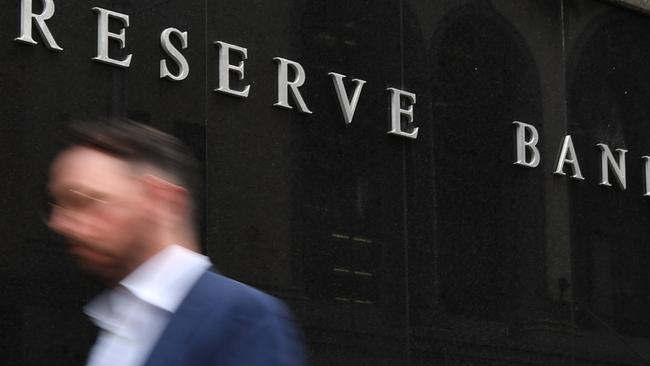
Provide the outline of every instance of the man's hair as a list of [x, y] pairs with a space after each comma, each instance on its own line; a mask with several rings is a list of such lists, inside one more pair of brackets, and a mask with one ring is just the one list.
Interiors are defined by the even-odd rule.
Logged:
[[154, 128], [132, 120], [115, 118], [111, 119], [89, 120], [74, 121], [68, 125], [68, 131], [69, 143], [73, 146], [83, 146], [95, 149], [118, 158], [136, 166], [143, 166], [152, 168], [173, 183], [183, 187], [189, 192], [189, 198], [192, 203], [192, 195], [197, 193], [199, 182], [198, 163], [183, 143], [176, 138]]

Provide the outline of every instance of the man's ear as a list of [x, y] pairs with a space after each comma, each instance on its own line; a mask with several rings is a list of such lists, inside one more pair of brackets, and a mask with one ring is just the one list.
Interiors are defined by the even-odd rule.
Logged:
[[146, 189], [150, 204], [151, 215], [160, 218], [166, 223], [172, 224], [185, 219], [189, 216], [190, 208], [189, 192], [185, 188], [153, 174], [145, 174], [142, 179]]

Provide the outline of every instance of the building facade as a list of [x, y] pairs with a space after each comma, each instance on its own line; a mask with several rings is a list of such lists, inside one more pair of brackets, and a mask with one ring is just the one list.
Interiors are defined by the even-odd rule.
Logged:
[[83, 363], [91, 332], [80, 310], [98, 287], [81, 275], [67, 256], [62, 240], [47, 230], [39, 215], [48, 164], [61, 145], [60, 130], [69, 120], [121, 115], [150, 124], [183, 138], [203, 164], [204, 188], [197, 194], [200, 204], [203, 249], [222, 273], [281, 297], [291, 306], [306, 337], [311, 365], [646, 365], [650, 364], [650, 133], [647, 127], [650, 114], [650, 22], [644, 1], [555, 0], [293, 0], [289, 1], [193, 0], [11, 0], [0, 13], [0, 149], [3, 159], [0, 277], [0, 365], [67, 365]]

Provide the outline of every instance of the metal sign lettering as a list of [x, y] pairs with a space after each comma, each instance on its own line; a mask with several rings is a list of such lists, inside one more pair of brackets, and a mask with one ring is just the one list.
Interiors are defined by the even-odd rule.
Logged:
[[[129, 53], [120, 59], [110, 56], [110, 45], [115, 42], [121, 50], [126, 48], [126, 30], [130, 25], [129, 15], [98, 7], [91, 8], [97, 15], [97, 45], [96, 56], [91, 59], [114, 67], [129, 68], [134, 54]], [[306, 82], [307, 77], [304, 69], [299, 62], [280, 57], [272, 58], [277, 64], [277, 100], [274, 106], [285, 109], [293, 109], [295, 104], [299, 113], [312, 114], [299, 88]], [[244, 61], [248, 58], [247, 48], [220, 41], [213, 42], [218, 48], [218, 66], [219, 74], [218, 87], [213, 91], [247, 99], [252, 85], [248, 84], [240, 90], [233, 89], [230, 84], [230, 78], [233, 73], [241, 82], [244, 78]], [[33, 0], [21, 0], [21, 11], [20, 34], [15, 41], [30, 45], [38, 45], [33, 36], [34, 24], [44, 40], [45, 46], [51, 50], [62, 51], [46, 22], [55, 15], [55, 0], [43, 0], [43, 11], [39, 14], [33, 14]], [[414, 106], [416, 102], [416, 94], [395, 88], [390, 87], [386, 89], [390, 96], [390, 117], [388, 134], [413, 139], [417, 138], [419, 127], [415, 127], [414, 116]], [[188, 32], [172, 28], [167, 28], [160, 34], [160, 44], [163, 51], [178, 68], [177, 74], [173, 74], [168, 67], [168, 60], [164, 59], [160, 60], [160, 77], [175, 82], [179, 82], [186, 79], [190, 71], [190, 65], [179, 49], [171, 43], [172, 36], [180, 40], [182, 49], [188, 48]], [[344, 74], [329, 72], [343, 115], [345, 124], [351, 124], [365, 81], [357, 78], [352, 79], [354, 86], [351, 99], [343, 84]], [[120, 21], [122, 26], [117, 34], [108, 30], [110, 19]], [[236, 54], [241, 60], [234, 65], [230, 60], [231, 54]], [[293, 80], [289, 80], [289, 74], [293, 74]], [[294, 103], [289, 101], [289, 94]]]
[[[539, 141], [539, 133], [533, 125], [517, 121], [512, 123], [515, 127], [515, 158], [514, 165], [521, 166], [525, 168], [534, 168], [538, 166], [542, 155], [536, 145]], [[627, 190], [626, 167], [627, 169], [626, 156], [628, 150], [621, 148], [616, 148], [616, 158], [608, 144], [599, 143], [595, 145], [600, 152], [600, 176], [598, 185], [611, 187], [610, 178], [612, 172], [620, 190]], [[579, 158], [570, 135], [566, 135], [560, 143], [560, 147], [553, 174], [566, 176], [565, 169], [569, 168], [571, 172], [570, 179], [585, 180], [579, 165]], [[642, 156], [644, 173], [644, 197], [650, 197], [650, 156]]]

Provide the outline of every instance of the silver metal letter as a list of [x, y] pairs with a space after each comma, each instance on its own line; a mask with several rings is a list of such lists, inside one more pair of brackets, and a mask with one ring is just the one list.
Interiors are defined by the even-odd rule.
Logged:
[[[247, 49], [245, 48], [219, 41], [215, 42], [219, 49], [219, 87], [213, 91], [215, 91], [235, 96], [245, 98], [249, 95], [250, 85], [246, 85], [243, 90], [235, 90], [230, 88], [230, 72], [237, 74], [238, 80], [243, 80], [244, 76], [244, 62], [247, 58]], [[236, 65], [230, 64], [230, 52], [231, 50], [238, 53], [242, 60]]]
[[[536, 145], [539, 140], [539, 134], [535, 127], [532, 125], [517, 121], [512, 122], [516, 127], [516, 160], [513, 164], [532, 168], [537, 167], [540, 162], [540, 153]], [[531, 154], [531, 158], [527, 161], [526, 155], [527, 149]], [[526, 131], [531, 139], [526, 140]]]
[[615, 149], [618, 153], [618, 162], [616, 162], [609, 148], [606, 144], [600, 143], [596, 145], [601, 151], [601, 180], [598, 185], [610, 186], [609, 177], [609, 171], [608, 167], [611, 167], [621, 190], [626, 190], [626, 172], [625, 153], [628, 151], [624, 149]]
[[63, 49], [57, 44], [50, 31], [45, 21], [53, 17], [55, 10], [55, 6], [53, 0], [42, 0], [43, 6], [43, 10], [41, 14], [33, 14], [32, 9], [32, 0], [21, 0], [21, 29], [20, 36], [14, 39], [16, 41], [29, 44], [38, 44], [32, 37], [32, 20], [35, 21], [40, 34], [45, 40], [46, 47], [52, 50], [62, 51]]
[[646, 197], [650, 197], [650, 156], [641, 156], [644, 161], [645, 174], [644, 185], [644, 192], [643, 196]]
[[[402, 116], [406, 116], [406, 124], [409, 125], [413, 124], [413, 106], [416, 102], [416, 95], [412, 93], [394, 88], [386, 88], [390, 91], [391, 105], [391, 130], [387, 133], [393, 134], [412, 139], [416, 139], [420, 127], [415, 127], [409, 132], [403, 130], [402, 125]], [[408, 108], [404, 110], [401, 106], [402, 96], [408, 104]]]
[[160, 78], [167, 78], [168, 80], [179, 81], [183, 80], [189, 75], [189, 65], [185, 57], [180, 52], [171, 42], [170, 38], [172, 34], [178, 37], [181, 41], [181, 49], [186, 49], [188, 45], [188, 32], [182, 32], [175, 28], [166, 28], [161, 34], [160, 39], [161, 45], [166, 54], [170, 56], [173, 61], [178, 65], [179, 70], [177, 75], [172, 74], [167, 67], [167, 60], [163, 59], [160, 60]]
[[[288, 103], [288, 90], [291, 89], [292, 95], [295, 102], [298, 103], [298, 109], [303, 113], [313, 114], [306, 105], [298, 89], [305, 81], [305, 73], [303, 68], [299, 63], [279, 57], [275, 57], [274, 59], [278, 64], [278, 101], [273, 105], [283, 108], [290, 109], [294, 108]], [[290, 66], [295, 74], [295, 79], [289, 83], [288, 78], [288, 70]]]
[[[122, 60], [113, 59], [109, 57], [109, 39], [117, 40], [121, 49], [125, 49], [125, 28], [129, 27], [129, 16], [124, 14], [97, 7], [93, 7], [92, 10], [98, 13], [98, 26], [97, 49], [97, 56], [92, 59], [92, 60], [126, 68], [130, 66], [132, 54], [128, 55]], [[109, 26], [109, 17], [119, 19], [124, 26], [119, 33], [113, 33], [108, 30]]]
[[582, 176], [574, 146], [570, 135], [567, 135], [563, 140], [560, 151], [556, 167], [554, 174], [565, 175], [564, 168], [564, 164], [566, 163], [570, 164], [572, 168], [573, 174], [571, 178], [575, 179], [584, 180], [584, 177]]
[[352, 122], [353, 117], [360, 95], [362, 88], [366, 81], [358, 79], [351, 79], [355, 84], [354, 92], [351, 101], [348, 95], [342, 80], [347, 76], [333, 72], [329, 72], [328, 75], [330, 75], [334, 81], [335, 89], [344, 117], [346, 125]]

